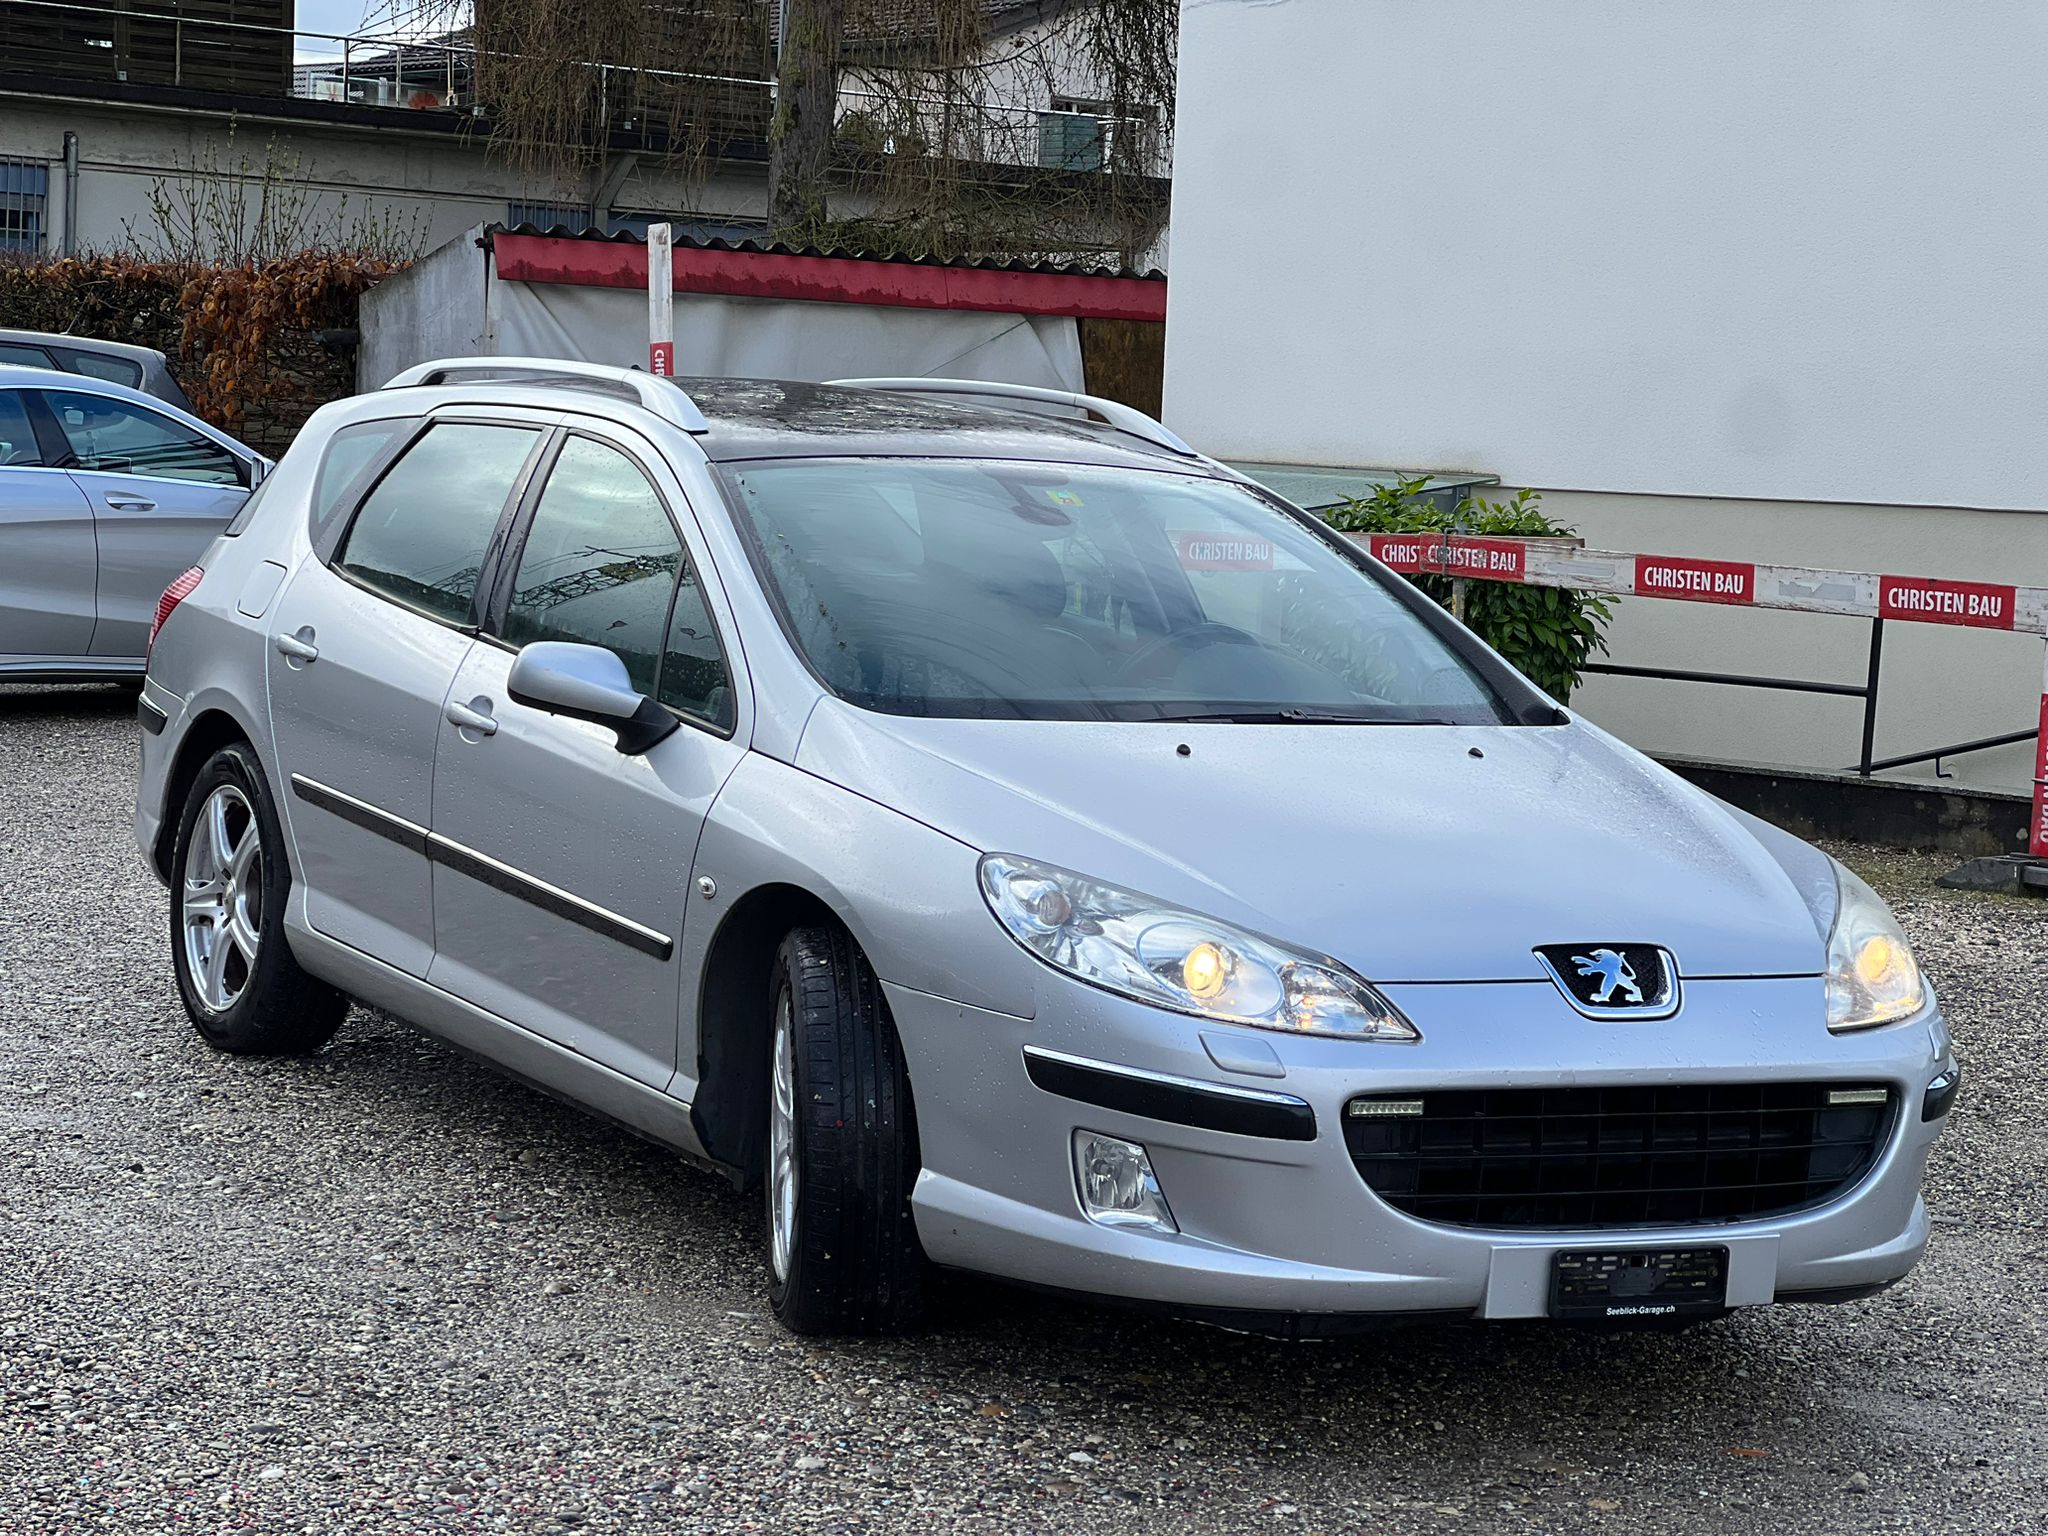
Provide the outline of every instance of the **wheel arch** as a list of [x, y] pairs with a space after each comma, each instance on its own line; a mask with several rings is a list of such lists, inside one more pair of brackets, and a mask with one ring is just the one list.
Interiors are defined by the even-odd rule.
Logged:
[[788, 882], [770, 882], [746, 891], [723, 917], [706, 951], [696, 1013], [697, 1089], [691, 1105], [692, 1124], [705, 1154], [730, 1171], [740, 1187], [752, 1187], [761, 1175], [765, 1154], [769, 1024], [773, 964], [778, 947], [790, 932], [807, 926], [829, 926], [847, 933], [857, 952], [867, 958], [858, 940], [830, 903], [809, 888]]
[[254, 739], [245, 725], [226, 709], [208, 708], [199, 712], [182, 733], [171, 764], [165, 776], [162, 811], [151, 855], [152, 864], [161, 879], [168, 883], [171, 875], [171, 863], [184, 802], [203, 765], [221, 748], [238, 742], [255, 750]]

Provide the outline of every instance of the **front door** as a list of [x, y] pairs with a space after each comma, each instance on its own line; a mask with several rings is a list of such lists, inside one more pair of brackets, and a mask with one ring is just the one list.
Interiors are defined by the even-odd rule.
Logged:
[[474, 645], [476, 587], [497, 529], [547, 431], [543, 425], [438, 421], [415, 438], [352, 509], [330, 565], [310, 555], [294, 573], [271, 611], [268, 661], [271, 721], [307, 921], [311, 927], [416, 976], [425, 976], [433, 947], [432, 884], [427, 856], [436, 736], [456, 673]]
[[97, 556], [91, 505], [64, 469], [51, 467], [33, 430], [23, 391], [0, 390], [0, 660], [25, 657], [81, 657], [88, 653], [94, 624]]
[[[523, 531], [516, 528], [485, 632], [455, 680], [436, 755], [432, 818], [436, 952], [428, 981], [650, 1086], [665, 1086], [675, 1066], [680, 989], [676, 959], [697, 840], [711, 802], [740, 758], [739, 702], [703, 582], [667, 507], [683, 505], [673, 479], [648, 472], [652, 454], [573, 432], [564, 439]], [[635, 685], [674, 711], [683, 725], [642, 756], [622, 755], [611, 730], [513, 703], [505, 685], [519, 646], [540, 639], [604, 645], [622, 658]]]
[[249, 464], [226, 446], [183, 422], [131, 401], [81, 392], [45, 390], [41, 396], [69, 450], [71, 477], [91, 505], [98, 551], [96, 594], [97, 623], [90, 641], [91, 655], [141, 659], [157, 601], [172, 579], [195, 562], [248, 497]]

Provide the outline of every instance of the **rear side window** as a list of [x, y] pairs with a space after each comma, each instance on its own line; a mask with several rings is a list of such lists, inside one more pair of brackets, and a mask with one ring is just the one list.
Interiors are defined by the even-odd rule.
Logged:
[[17, 391], [0, 391], [0, 467], [36, 466], [42, 464], [42, 457], [26, 411], [22, 394]]
[[81, 375], [139, 388], [142, 383], [143, 373], [141, 367], [131, 360], [85, 350], [67, 348], [59, 350], [58, 354], [67, 370]]
[[438, 619], [457, 624], [468, 623], [477, 581], [493, 530], [540, 432], [536, 428], [445, 422], [431, 427], [395, 462], [361, 504], [334, 563], [372, 589]]
[[53, 358], [43, 348], [16, 343], [0, 342], [0, 364], [14, 365], [54, 370], [57, 366]]
[[219, 443], [180, 422], [130, 402], [93, 394], [47, 391], [43, 394], [72, 454], [71, 469], [129, 474], [176, 481], [229, 485], [243, 484], [243, 468], [235, 456]]
[[329, 440], [313, 488], [308, 533], [317, 546], [321, 535], [339, 513], [359, 496], [374, 463], [394, 439], [408, 432], [417, 424], [417, 417], [357, 423], [337, 430]]
[[682, 549], [661, 499], [636, 465], [620, 451], [584, 437], [571, 437], [558, 456], [540, 498], [519, 561], [504, 626], [504, 638], [516, 647], [538, 640], [568, 641], [605, 647], [620, 656], [637, 691], [653, 693], [662, 655], [664, 632]]

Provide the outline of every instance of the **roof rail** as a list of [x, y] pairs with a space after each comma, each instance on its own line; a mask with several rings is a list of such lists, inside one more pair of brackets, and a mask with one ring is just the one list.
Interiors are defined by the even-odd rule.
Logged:
[[986, 381], [921, 378], [867, 378], [833, 380], [832, 385], [912, 393], [973, 396], [1027, 401], [1060, 406], [1094, 413], [1115, 429], [1187, 457], [1198, 458], [1202, 456], [1175, 433], [1145, 413], [1123, 403], [1081, 393], [1030, 386]]
[[632, 401], [693, 435], [710, 432], [710, 425], [692, 398], [672, 379], [631, 368], [569, 360], [513, 356], [482, 356], [432, 360], [402, 371], [384, 384], [383, 389], [492, 381], [503, 382], [556, 381]]

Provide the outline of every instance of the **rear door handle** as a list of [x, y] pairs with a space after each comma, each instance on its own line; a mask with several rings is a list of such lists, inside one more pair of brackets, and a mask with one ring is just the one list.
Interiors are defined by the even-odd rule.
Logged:
[[130, 493], [109, 492], [103, 497], [108, 509], [125, 512], [144, 512], [153, 511], [158, 504], [152, 499]]
[[[487, 737], [495, 734], [499, 725], [491, 714], [483, 710], [450, 701], [445, 707], [444, 713], [447, 720], [461, 729]], [[487, 704], [487, 700], [480, 700], [476, 703]]]
[[288, 658], [309, 663], [317, 659], [319, 654], [318, 647], [299, 635], [280, 633], [274, 636], [274, 646], [278, 653]]

